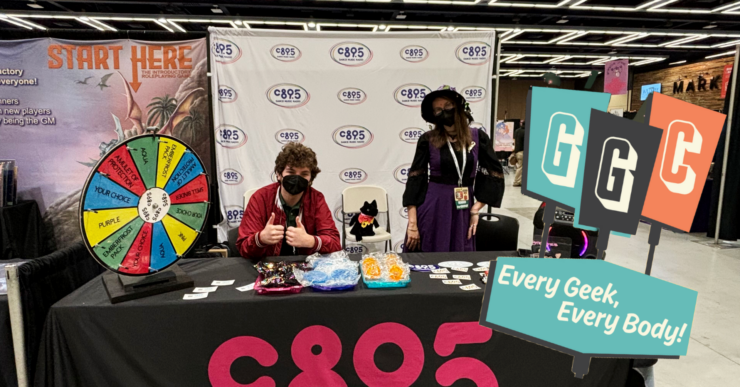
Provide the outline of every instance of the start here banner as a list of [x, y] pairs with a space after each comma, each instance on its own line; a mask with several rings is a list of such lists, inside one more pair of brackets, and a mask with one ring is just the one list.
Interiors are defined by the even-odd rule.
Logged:
[[148, 131], [174, 136], [190, 145], [210, 169], [210, 135], [208, 131], [210, 115], [207, 91], [207, 48], [205, 39], [173, 41], [105, 40], [101, 41], [75, 41], [45, 38], [0, 42], [0, 158], [15, 159], [19, 170], [18, 185], [19, 199], [33, 199], [38, 202], [47, 226], [51, 225], [57, 249], [80, 240], [79, 221], [77, 211], [80, 193], [91, 170], [104, 155], [122, 141]]

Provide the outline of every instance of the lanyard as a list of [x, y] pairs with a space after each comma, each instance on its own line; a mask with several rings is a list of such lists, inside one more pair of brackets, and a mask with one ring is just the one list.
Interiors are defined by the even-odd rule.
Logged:
[[458, 182], [460, 187], [462, 187], [463, 178], [463, 174], [465, 169], [467, 158], [467, 152], [463, 152], [463, 157], [462, 170], [460, 167], [457, 160], [453, 147], [448, 138], [447, 143], [459, 177], [459, 181]]

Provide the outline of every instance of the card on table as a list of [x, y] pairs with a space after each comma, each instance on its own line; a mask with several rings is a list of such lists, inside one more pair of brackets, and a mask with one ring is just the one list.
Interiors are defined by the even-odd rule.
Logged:
[[460, 285], [463, 283], [459, 280], [455, 279], [451, 280], [443, 280], [442, 282], [447, 285]]
[[189, 294], [185, 294], [183, 298], [184, 300], [188, 300], [201, 299], [205, 298], [209, 295], [208, 294], [206, 291], [205, 293]]

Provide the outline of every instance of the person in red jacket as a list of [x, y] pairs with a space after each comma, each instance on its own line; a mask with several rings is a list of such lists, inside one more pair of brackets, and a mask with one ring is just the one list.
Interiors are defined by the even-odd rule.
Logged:
[[341, 250], [340, 236], [332, 217], [331, 212], [322, 193], [311, 187], [319, 171], [316, 155], [311, 149], [301, 144], [291, 142], [283, 147], [276, 159], [275, 172], [279, 181], [262, 188], [255, 192], [250, 199], [243, 215], [236, 244], [241, 255], [247, 258], [262, 258], [268, 256], [310, 255], [316, 253], [327, 254]]

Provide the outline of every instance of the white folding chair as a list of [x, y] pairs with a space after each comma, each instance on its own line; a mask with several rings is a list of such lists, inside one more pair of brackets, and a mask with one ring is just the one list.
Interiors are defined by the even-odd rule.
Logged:
[[342, 196], [342, 246], [346, 248], [346, 243], [348, 236], [350, 242], [357, 242], [356, 237], [350, 234], [351, 227], [346, 224], [346, 214], [351, 213], [359, 213], [365, 201], [369, 202], [376, 201], [379, 213], [386, 213], [386, 224], [385, 228], [378, 227], [374, 228], [375, 236], [363, 236], [361, 242], [373, 243], [385, 241], [385, 248], [387, 252], [392, 246], [390, 228], [390, 216], [388, 208], [388, 199], [387, 192], [384, 188], [376, 186], [354, 186], [343, 189]]
[[246, 210], [248, 203], [251, 197], [258, 189], [258, 188], [254, 189], [251, 189], [245, 192], [243, 196], [244, 203], [243, 208], [245, 210]]

